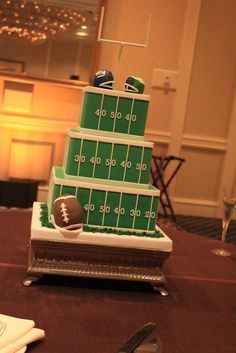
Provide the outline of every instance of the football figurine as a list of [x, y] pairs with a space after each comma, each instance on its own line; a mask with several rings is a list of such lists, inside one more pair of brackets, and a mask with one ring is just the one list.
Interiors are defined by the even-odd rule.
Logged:
[[142, 94], [144, 92], [145, 84], [142, 78], [141, 78], [134, 76], [128, 76], [128, 77], [124, 85], [124, 90], [127, 92]]
[[59, 230], [63, 235], [70, 234], [77, 234], [82, 231], [83, 221], [83, 210], [79, 202], [75, 196], [71, 195], [62, 195], [54, 201], [54, 217], [53, 221], [55, 228]]
[[96, 73], [94, 77], [93, 84], [96, 87], [111, 89], [115, 88], [114, 87], [114, 82], [115, 84], [114, 78], [112, 74], [109, 70], [101, 70], [97, 72]]

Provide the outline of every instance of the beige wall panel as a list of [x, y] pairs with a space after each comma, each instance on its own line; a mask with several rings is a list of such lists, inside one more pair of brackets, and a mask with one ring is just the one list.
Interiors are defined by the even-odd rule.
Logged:
[[[146, 83], [145, 93], [151, 94], [151, 100], [147, 128], [155, 130], [169, 131], [171, 112], [174, 97], [174, 93], [166, 95], [156, 89], [152, 89], [151, 85], [154, 68], [158, 68], [174, 70], [178, 70], [187, 6], [187, 0], [165, 0], [167, 1], [155, 0], [140, 1], [132, 0], [109, 0], [107, 4], [103, 37], [106, 38], [142, 43], [145, 41], [145, 37], [149, 12], [152, 16], [152, 20], [148, 48], [124, 47], [121, 58], [117, 88], [120, 90], [128, 75], [135, 74], [141, 76]], [[119, 45], [103, 43], [101, 47], [100, 69], [105, 68], [110, 69], [115, 74], [118, 67]]]
[[6, 80], [4, 82], [3, 103], [3, 107], [4, 111], [16, 111], [24, 113], [31, 113], [32, 106], [33, 88], [34, 88], [33, 84], [29, 83], [14, 82]]
[[187, 147], [182, 149], [181, 157], [186, 159], [186, 161], [183, 165], [179, 172], [176, 180], [176, 184], [175, 197], [179, 198], [196, 200], [215, 201], [218, 199], [219, 187], [219, 183], [220, 177], [222, 173], [222, 165], [224, 156], [223, 152], [212, 150], [189, 148]]
[[[82, 87], [69, 87], [62, 83], [46, 82], [30, 79], [21, 80], [23, 79], [16, 77], [11, 78], [6, 76], [1, 78], [0, 83], [0, 90], [4, 85], [4, 81], [9, 81], [11, 85], [6, 86], [9, 90], [8, 95], [2, 95], [1, 101], [0, 120], [0, 140], [2, 143], [0, 173], [0, 178], [7, 179], [10, 177], [17, 177], [18, 165], [18, 160], [22, 165], [22, 174], [18, 176], [19, 178], [34, 177], [30, 174], [36, 170], [32, 163], [32, 170], [26, 170], [25, 165], [32, 159], [29, 153], [34, 152], [37, 160], [41, 154], [40, 164], [46, 162], [45, 170], [39, 173], [39, 178], [48, 182], [49, 169], [54, 165], [63, 165], [64, 149], [68, 128], [75, 128], [78, 122], [79, 116]], [[26, 109], [22, 110], [23, 94], [30, 93], [24, 88], [29, 86], [33, 87], [32, 92], [32, 96]], [[15, 89], [22, 90], [22, 92], [15, 94]], [[25, 156], [22, 155], [25, 150]], [[13, 142], [18, 140], [19, 143]], [[39, 165], [35, 164], [36, 168]]]
[[152, 155], [155, 156], [164, 156], [168, 155], [168, 144], [160, 143], [156, 144], [155, 144], [153, 148]]
[[9, 161], [10, 149], [11, 135], [11, 131], [8, 130], [1, 127], [0, 128], [0, 133], [1, 149], [1, 153], [0, 172], [0, 179], [4, 179], [8, 178], [8, 169]]
[[162, 91], [158, 90], [153, 91], [151, 94], [151, 98], [149, 108], [146, 126], [146, 129], [149, 130], [169, 132], [170, 131], [170, 127], [171, 119], [170, 119], [172, 112], [173, 102], [175, 98], [175, 93], [171, 92], [167, 94]]
[[[49, 131], [38, 130], [37, 128], [27, 128], [23, 126], [21, 128], [14, 126], [10, 127], [1, 127], [0, 132], [0, 139], [2, 143], [1, 155], [0, 178], [6, 179], [13, 175], [8, 173], [15, 169], [11, 160], [11, 168], [10, 165], [11, 149], [12, 141], [27, 141], [28, 146], [30, 146], [30, 143], [35, 144], [33, 148], [36, 148], [38, 143], [39, 149], [41, 146], [53, 145], [53, 154], [54, 155], [50, 156], [51, 164], [59, 166], [63, 164], [64, 151], [66, 138], [66, 132], [58, 134], [60, 133], [55, 134], [53, 130]], [[44, 159], [44, 155], [42, 152], [41, 157], [41, 163]], [[48, 156], [45, 156], [46, 160], [48, 159]]]
[[0, 111], [2, 109], [3, 103], [3, 97], [4, 85], [4, 81], [0, 79]]
[[233, 191], [233, 194], [236, 195], [236, 170], [235, 168], [233, 172], [233, 169], [232, 171], [234, 174]]
[[74, 70], [75, 64], [76, 55], [77, 51], [77, 47], [76, 43], [67, 42], [61, 41], [53, 41], [51, 50], [50, 61], [48, 69], [49, 76], [56, 77], [61, 77], [61, 73], [59, 72], [63, 72], [65, 76], [63, 76], [69, 79], [71, 74], [75, 74]]
[[91, 53], [93, 52], [94, 41], [86, 42], [85, 41], [81, 40], [78, 45], [75, 66], [75, 74], [79, 75], [80, 80], [88, 81], [89, 80], [90, 70], [92, 63], [93, 56], [91, 55], [88, 59], [88, 52]]
[[46, 143], [35, 141], [30, 141], [17, 139], [13, 139], [11, 143], [11, 148], [9, 166], [9, 178], [15, 178], [36, 180], [45, 181], [49, 180], [50, 173], [52, 166], [54, 143]]
[[46, 83], [36, 83], [34, 86], [34, 92], [32, 106], [32, 114], [36, 116], [44, 117], [53, 119], [64, 120], [70, 120], [77, 121], [79, 116], [80, 103], [81, 99], [81, 90], [68, 88], [64, 86], [54, 85], [50, 85]]
[[236, 4], [235, 0], [229, 0], [225, 1], [219, 0], [202, 0], [202, 4], [196, 48], [191, 81], [185, 126], [185, 133], [207, 136], [226, 137], [230, 116], [230, 108], [232, 103], [235, 80], [236, 39], [235, 22]]

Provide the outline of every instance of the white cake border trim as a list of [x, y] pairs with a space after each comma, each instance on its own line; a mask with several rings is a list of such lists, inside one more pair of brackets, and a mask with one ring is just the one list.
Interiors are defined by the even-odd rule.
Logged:
[[[147, 184], [149, 188], [138, 188], [134, 183], [134, 186], [129, 185], [129, 187], [125, 186], [127, 185], [122, 186], [110, 185], [99, 183], [95, 183], [94, 189], [98, 190], [116, 192], [123, 192], [131, 194], [141, 195], [148, 196], [152, 196], [156, 197], [160, 196], [160, 190], [156, 188], [149, 183], [150, 184]], [[60, 166], [53, 166], [51, 174], [55, 185], [56, 184], [66, 186], [78, 187], [91, 188], [91, 182], [92, 182], [88, 177], [88, 181], [82, 181], [78, 176], [76, 180], [72, 179], [66, 179], [64, 168]], [[63, 177], [61, 178], [56, 175], [57, 173], [56, 168], [57, 170], [59, 169], [63, 170]]]
[[66, 237], [56, 229], [44, 227], [41, 224], [40, 218], [41, 214], [40, 202], [34, 202], [33, 207], [32, 217], [31, 224], [31, 240], [39, 240], [57, 242], [63, 243], [80, 244], [86, 244], [106, 246], [141, 249], [168, 252], [172, 252], [172, 240], [157, 226], [156, 228], [163, 234], [163, 238], [154, 238], [142, 236], [130, 235], [120, 235], [112, 233], [113, 234], [104, 233], [82, 232], [77, 235], [73, 235], [70, 237]]
[[[90, 140], [94, 141], [105, 142], [113, 144], [126, 145], [138, 147], [146, 147], [152, 149], [153, 149], [154, 145], [154, 142], [135, 140], [130, 140], [128, 144], [127, 142], [127, 135], [125, 134], [120, 134], [126, 136], [126, 140], [124, 142], [124, 139], [118, 137], [110, 136], [104, 136], [100, 135], [98, 136], [94, 134], [90, 133], [83, 133], [85, 132], [78, 130], [80, 129], [74, 129], [70, 128], [69, 130], [68, 128], [68, 136], [72, 138]], [[114, 133], [112, 132], [108, 132], [112, 134]], [[87, 129], [87, 130], [91, 131], [88, 129]]]
[[113, 90], [92, 86], [89, 85], [85, 87], [82, 90], [83, 93], [94, 93], [101, 94], [109, 96], [116, 96], [121, 97], [128, 98], [145, 101], [149, 102], [150, 100], [150, 95], [134, 93], [132, 93], [120, 90]]

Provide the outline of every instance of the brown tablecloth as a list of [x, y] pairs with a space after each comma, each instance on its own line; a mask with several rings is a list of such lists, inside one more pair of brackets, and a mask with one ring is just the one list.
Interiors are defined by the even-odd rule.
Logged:
[[45, 339], [29, 346], [28, 352], [43, 353], [114, 353], [127, 337], [142, 325], [150, 321], [156, 322], [158, 328], [151, 336], [159, 335], [164, 342], [164, 353], [236, 353], [236, 246], [226, 244], [233, 252], [232, 258], [221, 258], [211, 254], [211, 249], [219, 245], [217, 241], [183, 232], [171, 227], [164, 229], [173, 242], [173, 252], [165, 264], [163, 270], [167, 281], [166, 288], [170, 294], [166, 298], [154, 293], [150, 284], [142, 283], [92, 279], [46, 276], [31, 287], [23, 287], [22, 282], [26, 276], [28, 251], [27, 246], [30, 236], [31, 212], [22, 210], [0, 212], [0, 313], [12, 316], [33, 319], [37, 327], [45, 329], [46, 335]]

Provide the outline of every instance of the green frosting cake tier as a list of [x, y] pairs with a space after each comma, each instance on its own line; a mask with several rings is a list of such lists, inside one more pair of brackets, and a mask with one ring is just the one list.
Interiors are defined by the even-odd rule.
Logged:
[[106, 89], [89, 86], [83, 89], [83, 98], [81, 106], [79, 129], [70, 129], [67, 138], [67, 144], [65, 150], [63, 167], [54, 167], [52, 170], [47, 204], [48, 208], [48, 217], [49, 223], [53, 221], [54, 211], [54, 201], [59, 197], [66, 194], [76, 196], [83, 210], [83, 227], [86, 231], [98, 233], [106, 232], [120, 234], [146, 234], [152, 237], [156, 237], [155, 229], [158, 210], [158, 205], [160, 192], [156, 188], [149, 184], [150, 168], [153, 144], [144, 140], [144, 133], [150, 96], [146, 95]]
[[102, 132], [109, 132], [115, 134], [121, 134], [129, 136], [143, 137], [145, 128], [150, 96], [142, 94], [129, 93], [121, 91], [111, 90], [94, 87], [89, 86], [83, 89], [83, 96], [82, 107], [79, 124], [82, 129], [89, 129]]
[[[40, 222], [42, 227], [45, 227], [51, 229], [55, 229], [54, 225], [50, 222], [49, 223], [48, 214], [48, 208], [46, 203], [41, 203], [39, 204], [40, 208]], [[124, 234], [123, 232], [118, 230], [107, 228], [100, 228], [85, 226], [83, 226], [83, 231], [94, 233], [110, 234], [123, 236]], [[130, 231], [126, 231], [125, 234], [127, 236], [131, 236], [135, 235], [141, 237], [162, 238], [163, 236], [162, 232], [156, 228], [154, 233], [148, 233], [144, 232], [140, 233]]]
[[158, 203], [160, 191], [151, 185], [144, 189], [140, 188], [111, 185], [110, 183], [104, 184], [89, 180], [85, 182], [78, 179], [74, 180], [69, 179], [65, 176], [64, 169], [60, 167], [54, 167], [52, 171], [48, 199], [49, 221], [54, 210], [54, 200], [58, 197], [64, 194], [68, 194], [76, 196], [83, 209], [83, 224], [90, 227], [115, 229], [121, 231], [130, 231], [154, 233], [157, 215]]
[[149, 183], [150, 171], [150, 160], [151, 160], [153, 144], [148, 142], [122, 139], [108, 137], [83, 134], [76, 130], [69, 130], [69, 135], [68, 137], [64, 160], [65, 176], [83, 177], [88, 178], [103, 179], [120, 182], [125, 182], [141, 184], [143, 186]]

